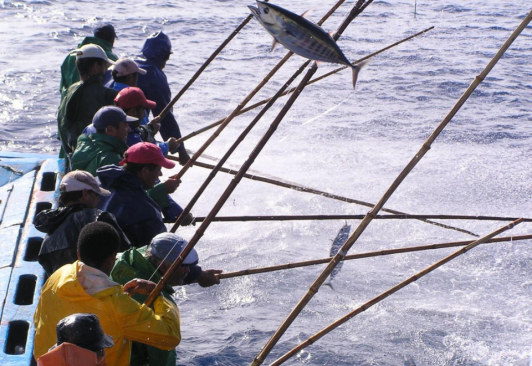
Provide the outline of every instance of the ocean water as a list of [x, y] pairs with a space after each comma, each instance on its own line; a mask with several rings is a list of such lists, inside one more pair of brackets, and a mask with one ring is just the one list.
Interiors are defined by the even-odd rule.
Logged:
[[[352, 90], [349, 69], [306, 88], [251, 168], [259, 172], [339, 195], [376, 203], [419, 148], [532, 7], [529, 0], [424, 1], [375, 1], [352, 23], [338, 43], [349, 59], [355, 60], [433, 25], [435, 30], [377, 56], [361, 71], [356, 91]], [[415, 282], [339, 327], [285, 363], [315, 365], [403, 365], [405, 357], [420, 365], [532, 365], [532, 241], [481, 245]], [[134, 56], [150, 33], [162, 29], [172, 38], [174, 53], [165, 70], [175, 94], [248, 13], [252, 1], [172, 1], [101, 2], [53, 0], [0, 1], [0, 150], [57, 153], [55, 113], [59, 102], [59, 67], [66, 54], [101, 21], [114, 23], [119, 37], [113, 50], [121, 56]], [[423, 159], [399, 187], [384, 207], [414, 214], [447, 214], [531, 217], [532, 27], [528, 26], [439, 137]], [[183, 340], [178, 349], [178, 365], [248, 365], [325, 267], [320, 265], [223, 280], [221, 285], [206, 289], [194, 285], [177, 289], [176, 298], [181, 311]], [[212, 223], [197, 246], [203, 268], [217, 268], [229, 271], [327, 257], [333, 240], [344, 221]], [[271, 38], [256, 21], [251, 21], [200, 77], [173, 109], [184, 135], [228, 115], [286, 53], [282, 46], [270, 53]], [[329, 286], [322, 287], [272, 351], [266, 365], [335, 320], [458, 249], [443, 249], [348, 261]], [[369, 208], [257, 182], [242, 181], [218, 215], [364, 214]], [[471, 239], [470, 235], [411, 220], [373, 220], [349, 253]], [[287, 99], [282, 98], [266, 115], [228, 161], [233, 168], [242, 164]], [[220, 158], [257, 112], [253, 111], [235, 119], [205, 153]], [[206, 216], [232, 178], [220, 172], [192, 211], [197, 216]], [[185, 206], [209, 172], [196, 166], [186, 174], [174, 198]], [[334, 4], [330, 1], [291, 2], [282, 0], [274, 2], [299, 14], [312, 7], [315, 22]], [[304, 60], [294, 56], [255, 99], [270, 97]], [[483, 235], [503, 226], [503, 222], [454, 220], [446, 223]], [[334, 31], [354, 2], [346, 2], [323, 27]], [[197, 150], [207, 138], [209, 133], [188, 140], [187, 148]], [[531, 224], [525, 223], [502, 235], [530, 234]], [[186, 238], [192, 237], [197, 226], [178, 230]], [[317, 75], [335, 69], [334, 65], [321, 64]], [[360, 221], [348, 221], [354, 229]]]

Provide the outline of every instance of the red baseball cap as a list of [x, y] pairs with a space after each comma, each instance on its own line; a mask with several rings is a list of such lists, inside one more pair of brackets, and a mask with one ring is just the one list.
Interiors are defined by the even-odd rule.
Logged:
[[136, 107], [141, 106], [147, 109], [154, 109], [156, 106], [156, 102], [146, 99], [145, 95], [141, 89], [136, 87], [128, 87], [121, 90], [117, 95], [114, 100], [117, 105], [124, 110]]
[[176, 166], [174, 162], [165, 158], [160, 148], [156, 145], [151, 143], [145, 142], [140, 142], [128, 148], [124, 156], [126, 157], [118, 164], [123, 165], [127, 162], [139, 164], [155, 164], [165, 168], [170, 169]]

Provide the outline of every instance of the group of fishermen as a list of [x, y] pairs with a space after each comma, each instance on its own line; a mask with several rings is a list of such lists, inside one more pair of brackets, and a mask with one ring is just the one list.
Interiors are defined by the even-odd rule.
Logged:
[[[198, 253], [193, 249], [183, 261], [166, 286], [150, 307], [142, 304], [188, 243], [175, 233], [168, 233], [164, 222], [173, 222], [183, 210], [169, 195], [177, 189], [181, 181], [172, 177], [160, 183], [161, 168], [172, 169], [176, 164], [164, 156], [169, 153], [179, 153], [179, 163], [183, 165], [190, 159], [182, 143], [176, 142], [181, 136], [176, 120], [171, 112], [162, 118], [156, 117], [148, 122], [148, 113], [157, 117], [170, 101], [170, 90], [163, 70], [172, 52], [169, 38], [161, 31], [147, 37], [138, 59], [118, 58], [112, 51], [116, 34], [113, 25], [105, 24], [95, 29], [93, 37], [86, 37], [74, 52], [67, 56], [61, 68], [61, 102], [58, 113], [58, 135], [61, 142], [61, 157], [65, 158], [71, 169], [60, 182], [60, 208], [41, 211], [33, 220], [37, 229], [46, 233], [39, 256], [39, 261], [49, 277], [43, 287], [34, 318], [35, 329], [34, 356], [39, 365], [176, 365], [176, 347], [181, 341], [179, 310], [173, 298], [173, 286], [196, 283], [203, 287], [219, 284], [219, 270], [203, 270], [198, 264]], [[158, 131], [166, 142], [157, 143], [154, 138]], [[189, 214], [183, 224], [192, 224], [193, 216]]]

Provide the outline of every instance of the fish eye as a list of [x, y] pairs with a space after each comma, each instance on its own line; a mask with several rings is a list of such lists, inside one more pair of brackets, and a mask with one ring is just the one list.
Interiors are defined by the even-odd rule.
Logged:
[[264, 8], [264, 13], [267, 14], [269, 13], [269, 8]]

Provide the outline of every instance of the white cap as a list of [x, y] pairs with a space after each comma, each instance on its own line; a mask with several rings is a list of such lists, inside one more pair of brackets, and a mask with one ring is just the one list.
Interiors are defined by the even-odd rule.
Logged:
[[93, 58], [98, 58], [102, 59], [108, 63], [113, 65], [115, 62], [108, 59], [108, 58], [104, 50], [100, 46], [93, 44], [87, 44], [78, 49], [73, 51], [76, 56], [76, 59]]
[[113, 74], [117, 77], [121, 77], [136, 73], [143, 75], [147, 74], [147, 71], [139, 67], [137, 63], [134, 60], [126, 58], [121, 58], [115, 62], [114, 66], [111, 66], [111, 68], [114, 72]]
[[89, 172], [78, 170], [67, 173], [63, 178], [60, 185], [60, 193], [66, 192], [81, 191], [85, 189], [90, 190], [96, 193], [101, 196], [109, 196], [111, 192], [100, 187], [96, 179]]

